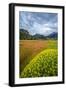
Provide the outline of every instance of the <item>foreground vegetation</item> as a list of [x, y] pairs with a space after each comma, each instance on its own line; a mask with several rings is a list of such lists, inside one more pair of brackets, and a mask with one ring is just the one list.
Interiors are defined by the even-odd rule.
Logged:
[[[30, 62], [25, 68], [21, 74], [21, 77], [25, 78], [28, 77], [36, 77], [49, 76], [56, 76], [58, 71], [57, 70], [57, 60], [58, 54], [57, 53], [57, 49], [49, 49], [45, 50], [38, 54], [35, 58], [30, 61]], [[50, 52], [51, 52], [51, 53], [50, 54]]]
[[[50, 58], [49, 56], [47, 56], [45, 61], [45, 54], [44, 55], [42, 53], [43, 56], [42, 59], [39, 58], [41, 62], [43, 60], [44, 62], [43, 66], [41, 65], [42, 67], [44, 66], [44, 68], [42, 68], [44, 70], [43, 72], [45, 72], [45, 70], [47, 70], [49, 66], [47, 68], [45, 68], [45, 66], [50, 64], [51, 68], [53, 69], [54, 68], [55, 68], [54, 70], [50, 70], [54, 72], [53, 74], [48, 74], [49, 73], [49, 69], [48, 72], [43, 74], [43, 76], [51, 76], [51, 75], [57, 75], [57, 40], [20, 40], [20, 77], [32, 77], [30, 73], [32, 73], [32, 72], [29, 73], [29, 75], [25, 74], [25, 70], [26, 72], [30, 70], [28, 69], [27, 70], [25, 68], [29, 66], [32, 68], [33, 65], [30, 64], [31, 62], [34, 62], [36, 60], [38, 62], [40, 61], [38, 59], [36, 59], [37, 56], [39, 57], [39, 55], [41, 55], [40, 53], [45, 52], [45, 50], [53, 50], [53, 53], [56, 53], [52, 55], [55, 55], [56, 54], [56, 59], [53, 60], [53, 58], [54, 56]], [[47, 53], [45, 53], [51, 56], [51, 53], [49, 53], [49, 54]], [[38, 69], [41, 63], [38, 65]], [[55, 67], [52, 66], [52, 64], [55, 65]], [[42, 76], [42, 75], [38, 75], [38, 76]], [[36, 64], [34, 63], [35, 65], [37, 65], [37, 63]], [[48, 51], [48, 52], [51, 52], [51, 51]], [[37, 75], [34, 75], [34, 76], [37, 76]], [[35, 73], [38, 72], [36, 71]], [[45, 62], [47, 60], [47, 62]], [[35, 70], [37, 69], [35, 68]], [[46, 69], [44, 70], [44, 68]], [[31, 69], [34, 70], [34, 69]], [[24, 75], [27, 75], [27, 76]], [[53, 61], [53, 63], [52, 62]], [[45, 65], [45, 64], [47, 64]], [[40, 71], [41, 72], [41, 70]], [[45, 75], [45, 74], [47, 74]], [[52, 59], [51, 58], [52, 58]], [[51, 60], [50, 60], [51, 59]], [[56, 61], [55, 61], [56, 60]], [[53, 63], [54, 63], [54, 64]], [[31, 66], [30, 65], [31, 65]], [[56, 70], [55, 69], [56, 69]]]

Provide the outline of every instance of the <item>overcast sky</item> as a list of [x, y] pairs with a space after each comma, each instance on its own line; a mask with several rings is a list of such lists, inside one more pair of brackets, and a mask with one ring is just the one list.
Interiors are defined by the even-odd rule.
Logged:
[[47, 36], [48, 35], [52, 33], [53, 32], [58, 32], [58, 17], [57, 13], [52, 13], [38, 12], [32, 12], [20, 11], [19, 14], [19, 28], [21, 29], [22, 28], [28, 30], [31, 35], [39, 34]]

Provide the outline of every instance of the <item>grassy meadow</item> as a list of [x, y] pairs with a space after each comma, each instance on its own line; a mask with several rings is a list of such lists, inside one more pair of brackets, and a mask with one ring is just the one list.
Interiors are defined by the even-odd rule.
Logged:
[[[57, 59], [57, 57], [54, 58], [54, 56], [53, 55], [55, 55], [50, 53], [54, 53], [57, 54], [57, 48], [59, 47], [57, 45], [59, 45], [57, 44], [57, 40], [21, 40], [19, 41], [19, 52], [20, 54], [19, 55], [20, 55], [20, 78], [22, 78], [22, 77], [36, 77], [36, 76], [38, 77], [43, 75], [43, 76], [54, 76], [55, 75], [56, 76], [57, 75], [57, 60], [55, 60], [55, 59]], [[43, 56], [41, 55], [42, 52], [45, 53], [46, 50], [49, 50], [47, 51], [48, 53], [46, 53], [47, 54], [51, 56], [53, 56], [52, 58], [54, 58], [54, 62], [53, 59], [52, 59], [48, 56], [46, 57], [47, 58], [47, 62], [50, 64], [50, 67], [52, 67], [52, 69], [54, 69], [54, 70], [51, 70], [51, 68], [50, 68], [50, 70], [47, 69], [47, 68], [49, 68], [49, 66], [46, 68], [47, 65], [47, 63], [45, 64], [45, 62], [46, 60], [43, 60], [43, 58], [45, 57], [44, 55], [46, 55], [44, 54]], [[39, 68], [39, 66], [42, 66], [40, 71], [37, 71], [38, 69], [35, 68], [36, 69], [32, 68], [32, 65], [36, 65], [35, 63], [31, 64], [31, 62], [39, 62], [39, 58], [40, 58], [40, 61], [42, 61], [43, 60], [44, 64], [43, 66], [39, 64], [37, 64], [37, 67]], [[40, 73], [39, 72], [42, 70], [43, 67], [45, 68], [43, 69], [43, 71]], [[46, 73], [45, 74], [43, 73], [43, 74], [41, 74], [42, 72], [48, 72]], [[36, 57], [40, 56], [37, 60]], [[52, 61], [52, 62], [49, 62], [48, 60]], [[41, 56], [42, 56], [42, 59], [41, 59]], [[33, 67], [36, 67], [36, 66], [33, 66]], [[50, 73], [50, 72], [53, 72], [53, 73]], [[38, 75], [36, 73], [39, 73]], [[54, 52], [56, 50], [56, 52]], [[47, 57], [49, 57], [49, 59]], [[55, 68], [54, 66], [56, 66]], [[27, 72], [29, 72], [28, 74]], [[25, 69], [28, 68], [28, 69]], [[53, 66], [52, 65], [53, 64]], [[29, 67], [31, 67], [29, 68]], [[26, 71], [26, 73], [25, 72]], [[27, 73], [27, 75], [26, 74]], [[56, 56], [56, 55], [55, 56]], [[55, 61], [56, 61], [56, 62]], [[52, 62], [53, 62], [53, 63]], [[52, 63], [52, 64], [51, 63]], [[31, 65], [31, 66], [30, 66]], [[45, 67], [44, 67], [45, 66]], [[32, 69], [31, 69], [32, 68]], [[30, 70], [29, 70], [30, 69]], [[34, 70], [33, 69], [34, 69]], [[46, 69], [46, 70], [45, 70]], [[33, 70], [33, 71], [32, 70]], [[47, 71], [46, 71], [47, 70]], [[35, 71], [35, 72], [34, 71]], [[33, 73], [34, 72], [34, 73]], [[33, 74], [32, 74], [33, 73]], [[29, 75], [30, 74], [30, 75]]]

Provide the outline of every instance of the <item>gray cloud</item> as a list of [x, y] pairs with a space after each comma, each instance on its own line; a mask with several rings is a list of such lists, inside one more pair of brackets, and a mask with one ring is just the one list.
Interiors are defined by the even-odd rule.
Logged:
[[23, 28], [29, 31], [29, 33], [33, 35], [36, 34], [48, 35], [52, 33], [53, 32], [57, 32], [58, 30], [58, 24], [57, 26], [58, 22], [58, 18], [57, 13], [49, 13], [35, 12], [24, 12], [20, 11], [19, 14], [19, 27], [22, 28]]

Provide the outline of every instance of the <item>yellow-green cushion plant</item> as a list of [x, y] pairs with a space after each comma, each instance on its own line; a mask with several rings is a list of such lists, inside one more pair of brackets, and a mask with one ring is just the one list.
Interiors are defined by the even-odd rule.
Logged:
[[34, 77], [44, 77], [53, 76], [57, 76], [58, 72], [58, 53], [57, 49], [47, 49], [45, 50], [40, 53], [30, 61], [30, 62], [24, 69], [21, 74], [22, 79], [23, 78]]

